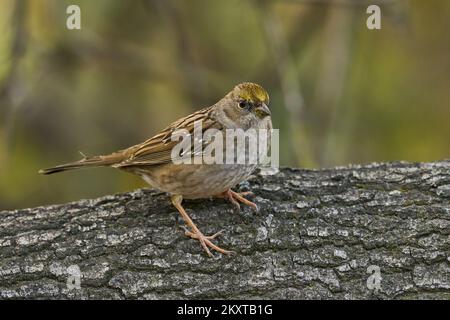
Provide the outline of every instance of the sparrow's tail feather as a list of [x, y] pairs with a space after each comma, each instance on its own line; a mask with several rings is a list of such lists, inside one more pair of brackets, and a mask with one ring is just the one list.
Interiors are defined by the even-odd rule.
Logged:
[[51, 174], [64, 171], [82, 168], [87, 167], [110, 166], [120, 162], [125, 159], [125, 154], [120, 152], [119, 152], [108, 155], [94, 156], [90, 157], [86, 157], [78, 161], [73, 162], [64, 164], [49, 168], [39, 170], [39, 174]]

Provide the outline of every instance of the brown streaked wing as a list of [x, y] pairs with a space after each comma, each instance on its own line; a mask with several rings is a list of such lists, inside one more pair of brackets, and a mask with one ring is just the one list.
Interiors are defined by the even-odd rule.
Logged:
[[[171, 134], [178, 130], [184, 129], [193, 134], [195, 121], [202, 120], [202, 130], [216, 127], [220, 129], [217, 125], [216, 121], [210, 118], [210, 113], [211, 107], [209, 107], [198, 111], [184, 118], [179, 119], [170, 125], [158, 134], [142, 143], [131, 148], [130, 157], [122, 162], [114, 166], [119, 168], [123, 167], [142, 166], [166, 164], [172, 162], [171, 154], [173, 147], [179, 143], [179, 141], [171, 141]], [[192, 153], [198, 152], [198, 150], [191, 150]]]

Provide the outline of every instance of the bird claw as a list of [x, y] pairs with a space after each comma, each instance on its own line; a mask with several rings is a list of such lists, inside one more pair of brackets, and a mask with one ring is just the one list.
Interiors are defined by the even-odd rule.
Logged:
[[245, 196], [255, 197], [254, 193], [250, 191], [238, 193], [239, 192], [235, 192], [230, 189], [229, 190], [225, 192], [220, 196], [227, 198], [234, 205], [238, 212], [240, 212], [240, 206], [239, 202], [240, 202], [251, 207], [258, 213], [259, 209], [257, 205], [253, 202], [246, 199]]
[[241, 212], [241, 207], [239, 203], [240, 202], [237, 202], [234, 198], [230, 197], [227, 199], [229, 199], [234, 208], [234, 211], [238, 213]]
[[254, 198], [257, 196], [251, 191], [246, 191], [244, 192], [239, 192], [240, 195], [246, 197]]
[[213, 255], [210, 250], [209, 248], [210, 248], [220, 253], [227, 255], [234, 253], [233, 251], [226, 250], [219, 247], [212, 242], [211, 241], [223, 233], [223, 230], [220, 231], [212, 235], [208, 236], [202, 235], [204, 234], [199, 231], [195, 232], [191, 231], [184, 227], [183, 228], [185, 231], [185, 235], [190, 237], [199, 241], [205, 251], [207, 252], [208, 256], [213, 257]]

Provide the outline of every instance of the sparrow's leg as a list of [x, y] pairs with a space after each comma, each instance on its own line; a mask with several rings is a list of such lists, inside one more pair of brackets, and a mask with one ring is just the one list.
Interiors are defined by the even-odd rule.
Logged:
[[195, 239], [199, 240], [202, 246], [209, 256], [213, 256], [209, 248], [211, 248], [214, 250], [227, 255], [233, 252], [231, 251], [225, 250], [219, 247], [209, 240], [212, 240], [222, 233], [222, 231], [220, 231], [211, 236], [205, 236], [197, 227], [184, 209], [181, 204], [182, 200], [182, 195], [173, 195], [171, 198], [172, 203], [177, 209], [181, 215], [185, 222], [191, 230], [185, 229], [185, 235]]
[[245, 192], [239, 193], [235, 192], [230, 189], [218, 196], [228, 199], [239, 211], [240, 207], [239, 202], [252, 207], [255, 211], [259, 211], [258, 207], [255, 203], [250, 201], [243, 197], [246, 196], [253, 196], [255, 195], [251, 192]]

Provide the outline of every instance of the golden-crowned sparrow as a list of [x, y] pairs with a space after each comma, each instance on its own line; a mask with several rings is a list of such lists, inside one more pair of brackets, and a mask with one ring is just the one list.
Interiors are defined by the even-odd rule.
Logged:
[[[231, 190], [232, 187], [248, 178], [258, 164], [253, 162], [237, 163], [217, 163], [207, 164], [194, 161], [190, 164], [184, 163], [174, 164], [172, 150], [180, 142], [170, 137], [182, 128], [192, 136], [196, 125], [201, 121], [201, 130], [215, 129], [223, 133], [229, 129], [241, 129], [246, 132], [250, 129], [259, 129], [268, 130], [272, 129], [270, 112], [267, 106], [269, 102], [269, 97], [266, 91], [259, 85], [252, 83], [241, 83], [233, 88], [227, 95], [215, 104], [176, 121], [153, 137], [140, 144], [106, 155], [86, 157], [78, 161], [46, 169], [39, 171], [43, 174], [49, 174], [68, 170], [94, 166], [109, 166], [137, 174], [154, 187], [171, 194], [171, 201], [180, 213], [190, 229], [184, 233], [191, 238], [199, 240], [206, 252], [211, 256], [210, 248], [227, 255], [232, 251], [225, 250], [215, 245], [212, 241], [220, 232], [210, 236], [205, 236], [197, 227], [181, 205], [183, 198], [190, 199], [214, 197], [221, 197], [229, 199], [235, 206], [239, 207], [239, 202], [257, 208], [256, 204], [244, 198], [249, 193], [238, 193]], [[202, 157], [202, 154], [191, 148], [191, 154], [195, 157]], [[251, 148], [244, 148], [247, 155]]]

